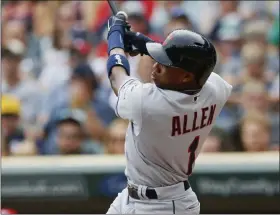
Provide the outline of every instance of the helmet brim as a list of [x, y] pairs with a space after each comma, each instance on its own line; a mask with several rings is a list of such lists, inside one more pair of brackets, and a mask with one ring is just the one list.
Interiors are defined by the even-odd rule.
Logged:
[[162, 44], [158, 43], [146, 43], [146, 47], [149, 54], [155, 61], [163, 65], [168, 66], [172, 66], [172, 61], [170, 60], [163, 47]]

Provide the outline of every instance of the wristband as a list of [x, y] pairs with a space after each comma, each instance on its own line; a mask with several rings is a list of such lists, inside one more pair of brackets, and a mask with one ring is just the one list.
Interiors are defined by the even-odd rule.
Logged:
[[129, 74], [130, 76], [130, 66], [128, 61], [126, 57], [122, 55], [118, 54], [114, 54], [110, 56], [107, 61], [107, 67], [108, 77], [110, 77], [111, 73], [113, 67], [118, 66], [120, 66], [124, 68], [128, 76]]

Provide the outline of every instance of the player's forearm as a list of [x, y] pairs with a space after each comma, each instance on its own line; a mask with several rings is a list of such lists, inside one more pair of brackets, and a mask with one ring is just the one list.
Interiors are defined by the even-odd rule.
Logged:
[[140, 60], [139, 64], [138, 65], [137, 73], [138, 75], [144, 83], [151, 83], [152, 81], [151, 77], [151, 73], [153, 68], [154, 60], [150, 57], [151, 56], [143, 55]]
[[[125, 69], [120, 66], [115, 66], [112, 70], [111, 74], [109, 78], [110, 80], [111, 86], [116, 96], [117, 95], [118, 97], [118, 91], [123, 82], [129, 77], [126, 72]], [[125, 54], [124, 50], [119, 48], [116, 48], [110, 51], [110, 56], [116, 54], [122, 55], [125, 56]]]
[[110, 80], [111, 86], [116, 96], [118, 96], [118, 91], [121, 86], [124, 82], [129, 76], [126, 74], [125, 70], [121, 67], [114, 67], [112, 70], [112, 75], [111, 73]]
[[126, 56], [124, 50], [120, 48], [115, 48], [110, 51], [110, 56], [114, 54], [119, 54], [125, 56]]
[[116, 95], [118, 95], [118, 91], [122, 84], [124, 83], [125, 79], [129, 77], [130, 71], [130, 66], [124, 51], [125, 47], [124, 40], [125, 33], [128, 28], [127, 22], [123, 19], [123, 15], [128, 16], [122, 13], [115, 16], [110, 17], [108, 21], [108, 51], [109, 57], [107, 61], [107, 67], [108, 77], [110, 81], [112, 89]]

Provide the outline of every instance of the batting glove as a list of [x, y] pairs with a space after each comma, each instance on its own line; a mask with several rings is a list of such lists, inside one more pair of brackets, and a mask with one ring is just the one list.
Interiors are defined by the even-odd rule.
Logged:
[[123, 39], [125, 35], [125, 32], [129, 30], [130, 29], [130, 25], [125, 21], [126, 20], [121, 18], [117, 15], [115, 16], [111, 16], [108, 21], [108, 34], [107, 38], [108, 42], [108, 55], [112, 49], [117, 48], [125, 49], [125, 45], [124, 44]]
[[134, 32], [128, 31], [125, 34], [125, 42], [128, 43], [132, 44], [137, 50], [141, 55], [149, 55], [149, 54], [146, 47], [146, 43], [151, 42], [155, 42], [150, 38], [146, 36], [145, 35], [138, 32]]
[[125, 33], [125, 32], [130, 29], [131, 26], [124, 20], [120, 18], [117, 16], [111, 16], [108, 20], [107, 26], [108, 28], [108, 37], [107, 37], [108, 39], [110, 35], [115, 31], [121, 32], [120, 33], [123, 37]]

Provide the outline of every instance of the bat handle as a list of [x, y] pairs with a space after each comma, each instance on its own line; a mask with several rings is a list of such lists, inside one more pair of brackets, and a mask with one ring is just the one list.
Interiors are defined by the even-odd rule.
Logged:
[[122, 21], [126, 21], [128, 17], [126, 13], [123, 11], [119, 11], [116, 15], [118, 18], [124, 20]]

